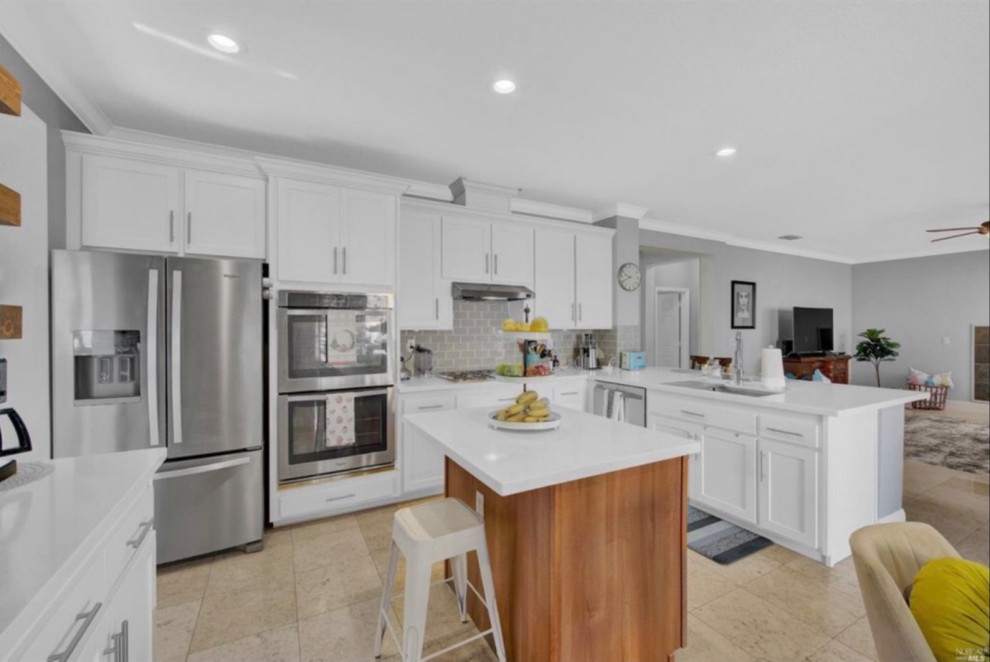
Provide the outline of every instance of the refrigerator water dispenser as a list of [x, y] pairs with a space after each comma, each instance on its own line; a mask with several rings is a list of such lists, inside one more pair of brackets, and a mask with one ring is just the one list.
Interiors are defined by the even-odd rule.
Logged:
[[139, 402], [141, 398], [139, 367], [140, 363], [140, 330], [77, 330], [73, 334], [75, 405], [84, 405]]

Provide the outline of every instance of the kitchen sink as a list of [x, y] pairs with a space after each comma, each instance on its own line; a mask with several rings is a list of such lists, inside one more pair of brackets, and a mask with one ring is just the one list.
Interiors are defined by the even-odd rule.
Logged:
[[698, 380], [691, 380], [693, 381], [671, 382], [663, 385], [670, 386], [723, 393], [753, 397], [763, 397], [778, 394], [778, 392], [764, 390], [754, 387], [740, 386], [732, 384], [722, 383], [723, 384], [702, 381]]

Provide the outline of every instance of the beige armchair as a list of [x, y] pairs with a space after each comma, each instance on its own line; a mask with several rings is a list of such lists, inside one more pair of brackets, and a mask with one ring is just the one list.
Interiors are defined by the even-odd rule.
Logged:
[[913, 616], [904, 595], [904, 590], [913, 583], [915, 575], [925, 563], [936, 558], [961, 557], [954, 548], [930, 525], [918, 522], [899, 522], [866, 526], [854, 532], [850, 539], [851, 548], [860, 588], [880, 662], [935, 662], [935, 658]]

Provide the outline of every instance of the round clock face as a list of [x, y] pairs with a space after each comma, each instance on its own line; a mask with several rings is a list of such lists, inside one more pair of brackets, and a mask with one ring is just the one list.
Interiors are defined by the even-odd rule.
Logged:
[[633, 291], [639, 288], [641, 281], [641, 273], [639, 267], [633, 263], [625, 263], [619, 268], [618, 275], [618, 280], [620, 287], [627, 291]]

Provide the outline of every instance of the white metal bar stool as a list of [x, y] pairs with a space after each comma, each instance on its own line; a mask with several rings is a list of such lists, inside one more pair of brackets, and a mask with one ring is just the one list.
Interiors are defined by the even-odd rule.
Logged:
[[[404, 662], [424, 662], [489, 634], [493, 635], [499, 662], [506, 662], [506, 658], [489, 559], [483, 519], [459, 499], [449, 498], [402, 509], [395, 513], [388, 571], [380, 607], [374, 652], [376, 659], [381, 657], [383, 640], [386, 629], [393, 638]], [[435, 583], [453, 582], [462, 623], [467, 621], [467, 589], [471, 589], [487, 608], [492, 628], [422, 658], [432, 566], [437, 562], [451, 560], [453, 577]], [[403, 627], [401, 643], [387, 614], [392, 601], [404, 594]], [[470, 550], [476, 552], [484, 591], [483, 597], [467, 579], [467, 554]], [[406, 559], [405, 593], [392, 595], [400, 551]]]

